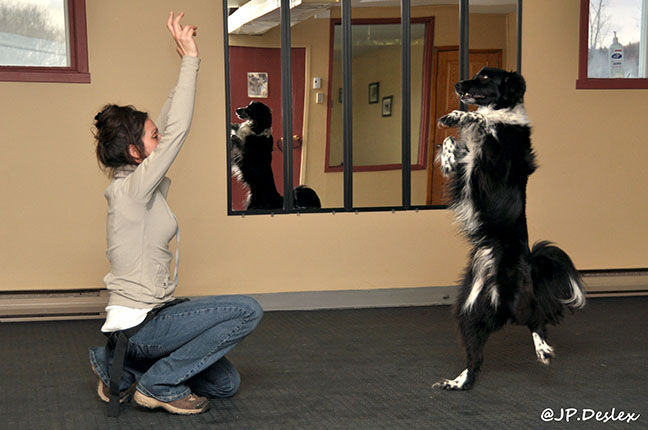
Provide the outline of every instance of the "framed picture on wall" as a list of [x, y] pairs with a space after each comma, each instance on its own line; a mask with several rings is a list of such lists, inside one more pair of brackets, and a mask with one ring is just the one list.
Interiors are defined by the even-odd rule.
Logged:
[[379, 102], [379, 82], [375, 82], [369, 84], [368, 96], [369, 104], [374, 104]]
[[392, 110], [393, 96], [387, 96], [389, 97], [384, 97], [382, 100], [382, 116], [385, 117], [392, 116]]
[[268, 73], [264, 72], [247, 72], [247, 87], [248, 97], [253, 98], [268, 98]]

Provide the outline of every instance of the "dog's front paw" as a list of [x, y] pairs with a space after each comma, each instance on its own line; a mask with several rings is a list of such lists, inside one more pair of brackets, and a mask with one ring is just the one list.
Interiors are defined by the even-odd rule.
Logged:
[[444, 176], [448, 176], [454, 169], [457, 163], [456, 158], [456, 153], [457, 147], [456, 140], [453, 136], [449, 136], [444, 139], [442, 147], [442, 151], [440, 155], [440, 159], [441, 169]]
[[454, 380], [443, 379], [432, 385], [432, 388], [456, 391], [459, 390], [468, 390], [472, 388], [472, 384], [468, 380], [468, 370], [466, 369], [458, 376]]
[[438, 124], [439, 128], [450, 127], [456, 127], [458, 126], [462, 116], [464, 113], [460, 111], [455, 110], [443, 116], [438, 120]]

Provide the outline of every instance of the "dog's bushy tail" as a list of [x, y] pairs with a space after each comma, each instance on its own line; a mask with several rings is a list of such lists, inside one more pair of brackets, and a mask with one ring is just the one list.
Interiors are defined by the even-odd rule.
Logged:
[[536, 297], [542, 307], [551, 315], [555, 317], [549, 319], [559, 319], [562, 315], [562, 308], [566, 306], [571, 309], [579, 309], [585, 306], [585, 296], [582, 279], [570, 258], [563, 250], [547, 241], [542, 241], [535, 244], [531, 250], [530, 261], [532, 278]]

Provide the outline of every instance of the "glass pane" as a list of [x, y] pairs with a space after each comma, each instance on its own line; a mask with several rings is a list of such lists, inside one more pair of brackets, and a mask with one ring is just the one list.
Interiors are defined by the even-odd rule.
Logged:
[[[353, 201], [354, 207], [381, 207], [400, 206], [402, 202], [402, 178], [401, 174], [402, 146], [401, 126], [402, 122], [401, 39], [401, 25], [396, 22], [392, 24], [373, 23], [367, 24], [352, 23], [352, 100], [354, 187]], [[395, 10], [391, 19], [398, 19], [401, 11]]]
[[[391, 24], [375, 24], [353, 25], [353, 58], [354, 166], [384, 166], [401, 164], [401, 116], [400, 103], [396, 101], [401, 97], [401, 26], [397, 23]], [[425, 23], [411, 25], [412, 89], [412, 164], [418, 163], [420, 130], [425, 28]], [[341, 26], [336, 24], [334, 33], [333, 66], [332, 80], [336, 98], [331, 109], [331, 118], [337, 118], [342, 116], [341, 88], [341, 55], [342, 49]], [[342, 161], [342, 151], [341, 130], [332, 127], [329, 163], [329, 167], [341, 166]]]
[[[402, 146], [401, 125], [402, 121], [401, 58], [402, 53], [400, 15], [398, 10], [391, 10], [380, 18], [367, 17], [370, 8], [364, 8], [361, 13], [353, 11], [358, 20], [352, 25], [352, 74], [354, 195], [354, 207], [384, 206], [400, 206], [402, 202], [401, 168], [402, 156]], [[411, 165], [423, 165], [425, 155], [423, 149], [427, 120], [424, 128], [424, 91], [427, 87], [425, 73], [426, 49], [430, 49], [431, 40], [426, 41], [426, 30], [432, 21], [411, 24]], [[329, 106], [328, 170], [343, 169], [342, 86], [342, 27], [338, 22], [333, 29], [331, 92], [332, 100]], [[376, 6], [373, 15], [381, 8]]]
[[0, 0], [0, 65], [7, 66], [35, 66], [66, 67], [70, 65], [68, 44], [66, 4], [66, 0]]
[[645, 28], [646, 23], [642, 23], [645, 19], [642, 7], [647, 3], [643, 0], [590, 0], [589, 25], [588, 78], [646, 78], [646, 35], [642, 36], [642, 24]]
[[325, 171], [326, 113], [326, 106], [329, 101], [328, 92], [328, 44], [331, 8], [339, 4], [334, 0], [319, 0], [315, 2], [292, 2], [291, 15], [291, 44], [292, 78], [291, 82], [292, 104], [292, 142], [281, 142], [284, 151], [292, 146], [292, 162], [293, 194], [296, 209], [307, 209], [343, 207], [343, 185], [334, 178], [330, 178]]
[[[332, 175], [325, 173], [326, 111], [328, 81], [328, 35], [330, 27], [330, 12], [326, 9], [312, 9], [301, 3], [291, 8], [292, 111], [292, 142], [285, 143], [283, 137], [281, 58], [281, 34], [279, 2], [271, 0], [265, 1], [230, 0], [228, 17], [231, 107], [230, 114], [234, 128], [246, 120], [236, 116], [236, 109], [247, 106], [252, 101], [262, 103], [271, 109], [271, 126], [262, 145], [232, 152], [232, 161], [245, 161], [247, 176], [243, 176], [240, 170], [235, 168], [232, 177], [232, 198], [229, 204], [233, 210], [257, 209], [282, 210], [283, 200], [274, 199], [274, 204], [260, 206], [250, 205], [253, 199], [257, 203], [260, 195], [265, 203], [271, 201], [264, 196], [284, 194], [284, 151], [292, 150], [292, 186], [290, 190], [295, 198], [295, 209], [315, 209], [320, 205], [326, 208], [342, 206], [343, 190], [339, 174]], [[330, 5], [336, 5], [335, 0], [329, 0]]]

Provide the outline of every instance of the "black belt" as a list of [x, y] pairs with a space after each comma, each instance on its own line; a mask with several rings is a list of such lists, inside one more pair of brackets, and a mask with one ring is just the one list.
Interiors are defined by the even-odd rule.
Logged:
[[144, 320], [136, 326], [125, 330], [105, 334], [109, 337], [106, 347], [106, 351], [109, 357], [113, 352], [113, 359], [109, 375], [110, 375], [109, 388], [110, 392], [108, 410], [108, 417], [119, 417], [120, 407], [120, 382], [129, 338], [133, 336], [162, 310], [172, 306], [189, 300], [185, 298], [183, 299], [176, 299], [148, 312]]

